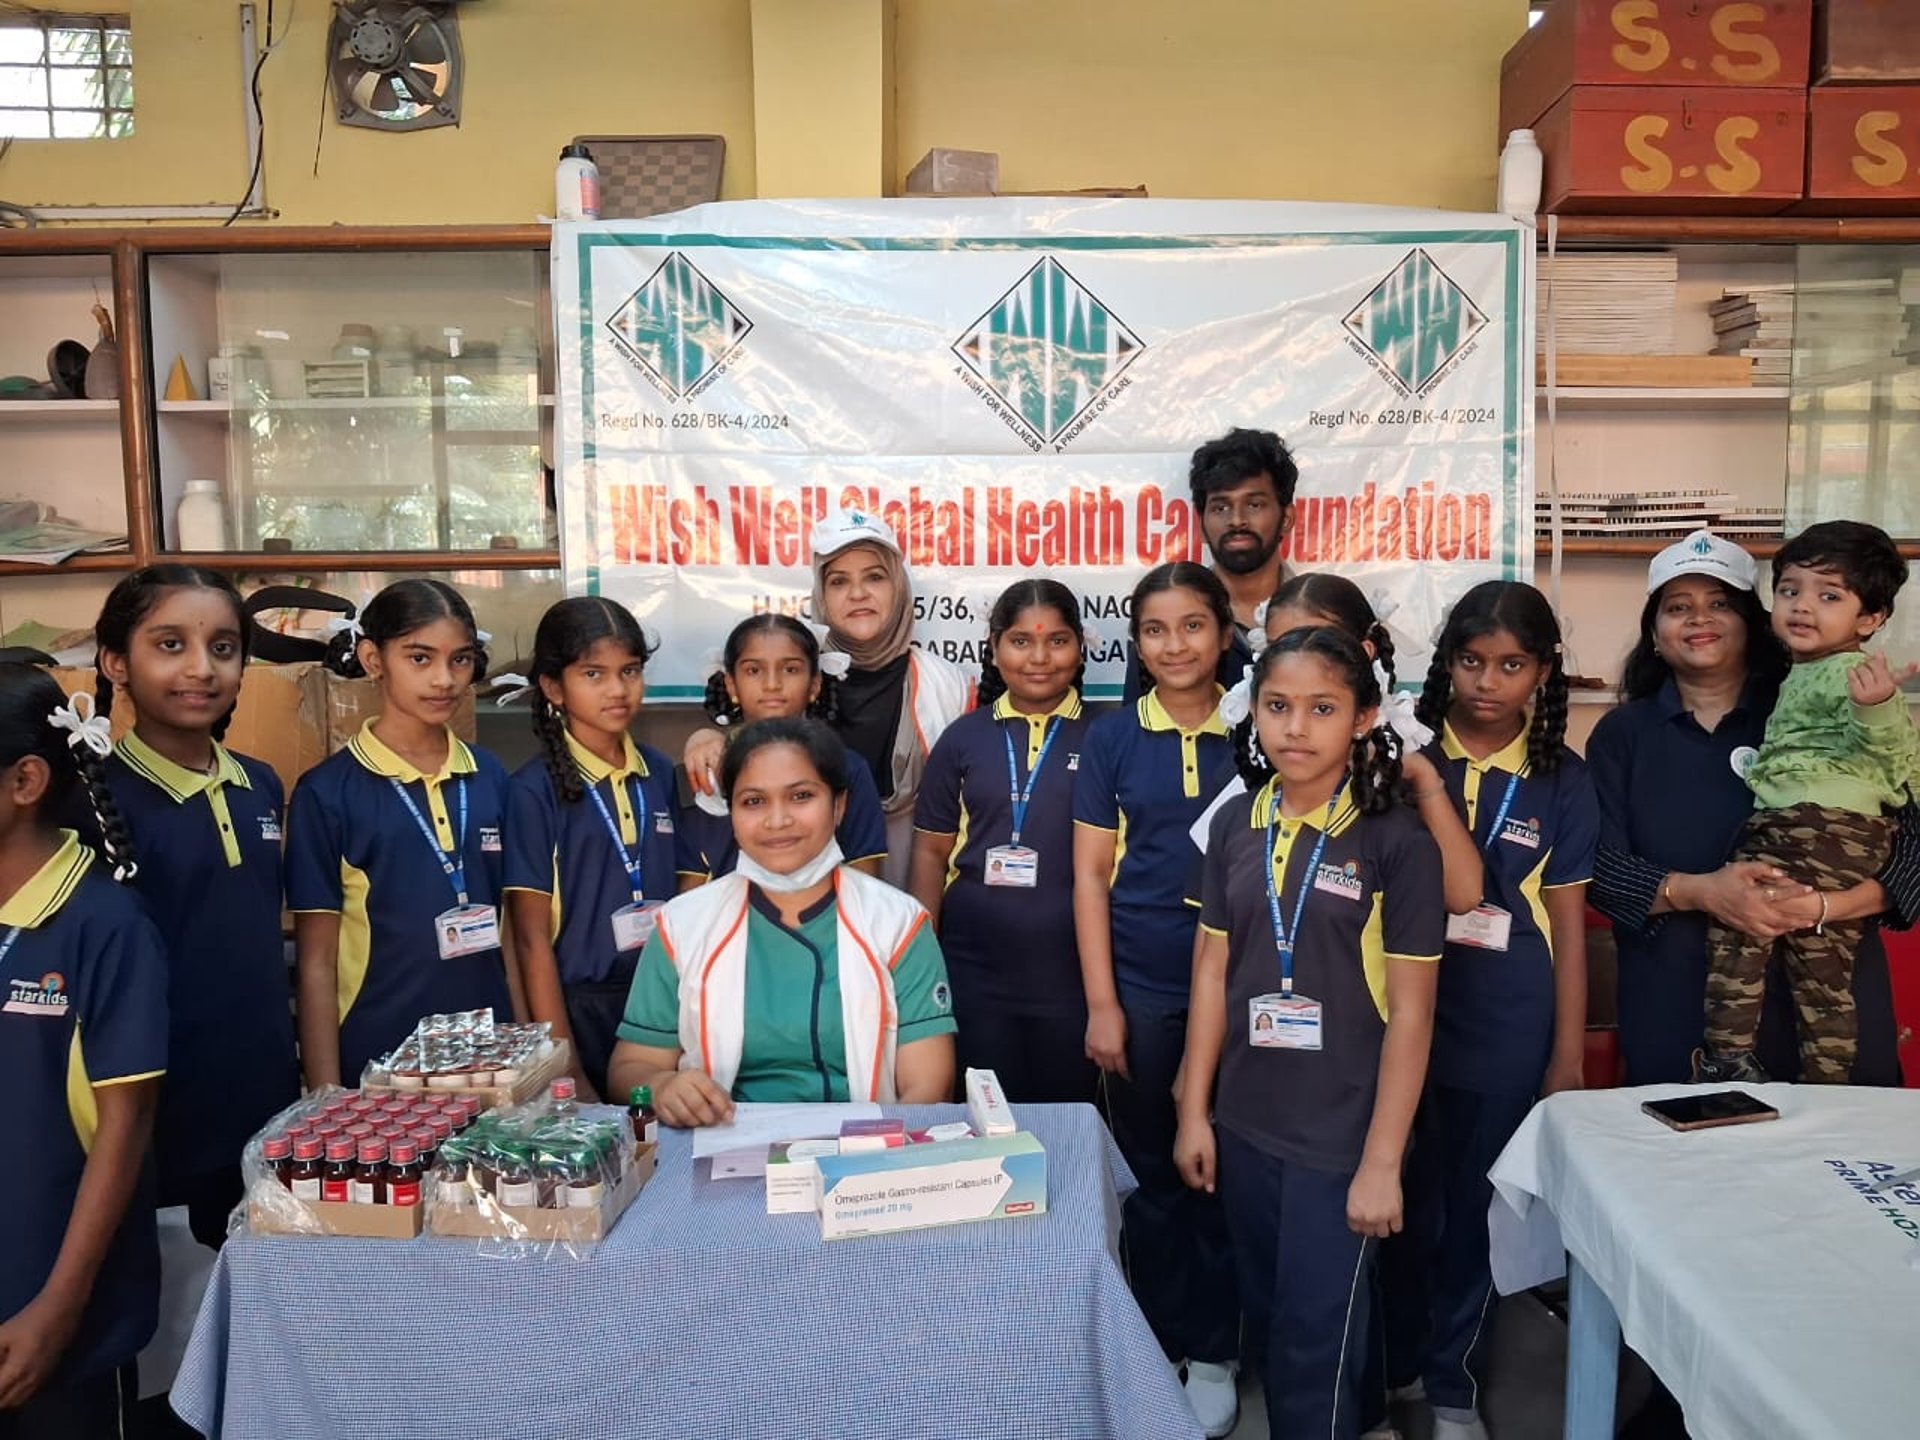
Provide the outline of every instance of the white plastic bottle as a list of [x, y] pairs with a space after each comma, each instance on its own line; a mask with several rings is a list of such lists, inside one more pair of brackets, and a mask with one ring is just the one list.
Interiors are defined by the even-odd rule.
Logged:
[[1526, 224], [1534, 223], [1540, 203], [1543, 178], [1543, 158], [1532, 129], [1514, 129], [1508, 136], [1499, 161], [1499, 207], [1501, 212]]
[[556, 219], [563, 221], [597, 220], [600, 215], [600, 173], [587, 146], [575, 143], [567, 145], [562, 151], [555, 170]]
[[192, 479], [185, 482], [185, 492], [176, 509], [176, 540], [179, 551], [195, 553], [225, 551], [228, 547], [226, 528], [226, 510], [219, 481], [210, 479]]

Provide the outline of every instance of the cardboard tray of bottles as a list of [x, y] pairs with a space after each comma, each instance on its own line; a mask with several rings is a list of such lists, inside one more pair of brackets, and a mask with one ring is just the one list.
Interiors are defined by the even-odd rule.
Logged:
[[[609, 1190], [596, 1208], [555, 1208], [466, 1204], [462, 1205], [435, 1204], [429, 1228], [433, 1235], [487, 1239], [593, 1243], [604, 1240], [656, 1170], [658, 1145], [641, 1143], [634, 1146], [631, 1165], [621, 1183]], [[514, 1222], [512, 1229], [502, 1222], [503, 1215]]]
[[546, 1093], [554, 1080], [571, 1072], [572, 1048], [569, 1040], [559, 1039], [553, 1042], [553, 1048], [545, 1058], [521, 1072], [518, 1079], [510, 1086], [466, 1087], [451, 1089], [432, 1085], [430, 1076], [425, 1086], [406, 1087], [390, 1084], [364, 1083], [361, 1088], [367, 1094], [439, 1095], [468, 1096], [480, 1099], [484, 1108], [490, 1109], [525, 1103]]
[[285, 1206], [300, 1206], [323, 1235], [408, 1240], [422, 1234], [424, 1205], [417, 1204], [404, 1206], [297, 1200], [283, 1193], [271, 1209], [249, 1200], [248, 1225], [253, 1234], [313, 1236], [314, 1229], [305, 1225], [296, 1227], [286, 1223]]

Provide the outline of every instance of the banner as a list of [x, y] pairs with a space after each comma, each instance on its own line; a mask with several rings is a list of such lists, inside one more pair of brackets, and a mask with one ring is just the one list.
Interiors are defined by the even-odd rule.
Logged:
[[570, 593], [604, 594], [628, 604], [663, 644], [647, 678], [654, 698], [696, 700], [727, 631], [754, 610], [803, 611], [810, 593], [808, 531], [829, 510], [858, 507], [884, 517], [901, 538], [914, 581], [917, 642], [973, 669], [981, 661], [991, 600], [1019, 577], [1045, 573], [1075, 589], [1092, 633], [1088, 696], [1117, 697], [1124, 666], [1128, 593], [1147, 568], [1172, 559], [1208, 560], [1186, 486], [1190, 452], [1236, 425], [1279, 431], [1301, 469], [1287, 568], [1336, 570], [1390, 602], [1403, 681], [1423, 677], [1433, 630], [1454, 598], [1486, 578], [1531, 578], [1533, 553], [1532, 230], [1501, 217], [1253, 201], [916, 200], [714, 204], [650, 220], [555, 226], [552, 262], [562, 380], [558, 425], [563, 562]]

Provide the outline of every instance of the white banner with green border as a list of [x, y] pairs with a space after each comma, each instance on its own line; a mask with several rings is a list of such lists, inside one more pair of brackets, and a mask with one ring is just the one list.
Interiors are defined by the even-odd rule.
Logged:
[[560, 362], [558, 441], [563, 560], [569, 592], [604, 594], [628, 604], [663, 644], [647, 676], [654, 698], [697, 699], [728, 629], [756, 609], [801, 610], [809, 593], [808, 530], [830, 508], [865, 508], [889, 520], [907, 548], [919, 618], [915, 641], [977, 667], [992, 597], [1023, 575], [1050, 574], [1076, 589], [1095, 637], [1088, 689], [1094, 699], [1117, 695], [1124, 663], [1125, 599], [1144, 570], [1167, 559], [1206, 559], [1187, 494], [1187, 462], [1194, 447], [1238, 424], [1279, 431], [1302, 471], [1288, 569], [1335, 569], [1391, 602], [1403, 678], [1420, 677], [1433, 630], [1455, 597], [1486, 578], [1531, 578], [1533, 563], [1533, 232], [1500, 216], [1236, 200], [918, 200], [725, 203], [646, 220], [556, 226], [552, 254]]

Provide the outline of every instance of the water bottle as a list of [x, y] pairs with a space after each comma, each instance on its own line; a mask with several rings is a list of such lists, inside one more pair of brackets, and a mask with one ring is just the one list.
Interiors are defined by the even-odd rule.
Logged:
[[185, 482], [184, 494], [176, 509], [176, 542], [181, 551], [195, 553], [227, 550], [226, 511], [219, 481], [209, 479], [191, 479]]
[[597, 220], [600, 216], [600, 174], [589, 149], [582, 144], [574, 143], [563, 148], [555, 170], [556, 219], [562, 221], [578, 221]]
[[1515, 129], [1509, 134], [1499, 161], [1499, 208], [1501, 212], [1528, 225], [1534, 224], [1540, 203], [1543, 177], [1543, 157], [1531, 129]]

